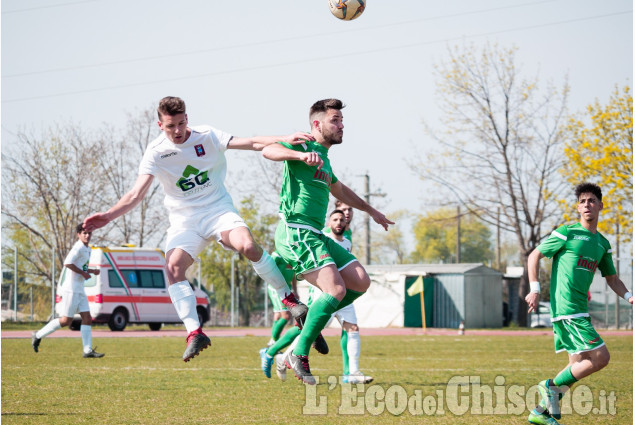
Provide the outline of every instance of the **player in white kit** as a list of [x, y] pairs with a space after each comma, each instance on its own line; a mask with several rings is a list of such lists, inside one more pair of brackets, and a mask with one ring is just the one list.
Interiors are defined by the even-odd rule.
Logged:
[[251, 260], [255, 271], [274, 288], [295, 319], [302, 318], [306, 313], [307, 309], [290, 290], [272, 258], [254, 241], [246, 224], [238, 214], [224, 185], [226, 170], [225, 150], [230, 149], [261, 150], [267, 145], [280, 141], [296, 144], [315, 139], [311, 134], [299, 132], [286, 136], [265, 136], [238, 138], [209, 126], [189, 127], [185, 104], [179, 97], [165, 97], [160, 102], [158, 109], [158, 124], [163, 133], [149, 144], [140, 164], [136, 183], [131, 190], [106, 212], [94, 214], [84, 221], [85, 227], [90, 230], [102, 227], [111, 221], [128, 212], [141, 202], [156, 176], [165, 191], [164, 203], [169, 213], [170, 226], [167, 232], [166, 249], [166, 271], [170, 285], [169, 291], [172, 302], [188, 333], [186, 349], [182, 359], [187, 362], [211, 344], [210, 340], [203, 332], [197, 316], [195, 295], [184, 273], [207, 245], [214, 239], [226, 249], [234, 250]]
[[38, 353], [41, 339], [59, 329], [72, 323], [74, 314], [79, 313], [81, 317], [81, 325], [80, 330], [83, 347], [83, 358], [101, 358], [105, 354], [96, 352], [92, 347], [92, 321], [88, 301], [84, 287], [85, 280], [89, 279], [91, 274], [98, 275], [100, 270], [88, 268], [91, 251], [89, 244], [92, 234], [81, 225], [76, 226], [76, 231], [78, 239], [64, 260], [64, 265], [67, 269], [59, 294], [61, 298], [61, 317], [52, 320], [41, 329], [32, 335], [32, 346], [35, 352]]

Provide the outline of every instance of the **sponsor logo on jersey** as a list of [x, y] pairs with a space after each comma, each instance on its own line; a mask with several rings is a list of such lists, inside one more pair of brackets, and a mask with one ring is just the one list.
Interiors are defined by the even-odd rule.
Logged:
[[581, 256], [580, 255], [577, 264], [578, 268], [581, 268], [587, 270], [593, 274], [596, 270], [598, 265], [598, 261], [590, 261]]
[[330, 173], [322, 171], [323, 170], [316, 170], [316, 171], [313, 177], [314, 180], [317, 180], [327, 184], [330, 188], [332, 178]]
[[174, 156], [178, 154], [175, 150], [175, 152], [173, 152], [166, 154], [160, 156], [161, 159], [163, 159], [173, 156]]
[[198, 157], [204, 156], [205, 155], [205, 151], [204, 148], [202, 144], [201, 144], [193, 146]]
[[177, 187], [179, 187], [183, 192], [187, 192], [197, 187], [205, 187], [209, 185], [208, 171], [201, 172], [196, 168], [192, 166], [188, 165], [185, 169], [183, 173], [181, 178], [176, 182]]
[[588, 341], [589, 344], [592, 344], [598, 342], [600, 339], [600, 337], [597, 337], [592, 340]]
[[588, 236], [576, 235], [572, 238], [575, 240], [590, 241], [590, 237]]
[[331, 255], [327, 254], [323, 254], [318, 258], [321, 260], [322, 260], [329, 257]]

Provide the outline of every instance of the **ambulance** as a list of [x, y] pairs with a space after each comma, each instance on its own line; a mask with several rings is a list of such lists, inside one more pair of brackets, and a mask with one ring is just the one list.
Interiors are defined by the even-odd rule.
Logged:
[[[89, 303], [93, 323], [107, 323], [111, 331], [123, 331], [129, 323], [148, 324], [151, 330], [159, 331], [164, 323], [182, 323], [171, 301], [168, 291], [168, 281], [165, 270], [165, 255], [160, 249], [121, 247], [92, 247], [88, 268], [98, 268], [101, 273], [85, 281], [85, 290]], [[201, 325], [209, 320], [209, 302], [207, 294], [199, 288], [193, 288], [196, 298], [198, 318]], [[65, 278], [65, 274], [71, 271], [64, 267], [58, 283], [56, 299], [56, 311], [59, 317], [60, 300], [60, 288]], [[79, 329], [80, 319], [76, 314], [70, 329]]]

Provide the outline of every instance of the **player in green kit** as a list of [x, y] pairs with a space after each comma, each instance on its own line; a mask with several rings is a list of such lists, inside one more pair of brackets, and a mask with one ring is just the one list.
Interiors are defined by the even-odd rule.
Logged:
[[389, 225], [394, 223], [364, 201], [349, 188], [339, 181], [333, 173], [328, 156], [329, 149], [334, 145], [341, 144], [343, 136], [343, 116], [341, 110], [344, 106], [339, 99], [327, 99], [316, 102], [310, 109], [311, 134], [316, 140], [295, 146], [285, 143], [272, 144], [263, 150], [263, 156], [273, 161], [285, 161], [279, 213], [282, 219], [276, 231], [276, 250], [293, 268], [298, 278], [303, 278], [324, 292], [312, 305], [308, 312], [296, 346], [285, 358], [285, 363], [299, 379], [308, 384], [317, 383], [310, 371], [308, 357], [310, 346], [322, 330], [334, 312], [350, 304], [367, 290], [370, 284], [370, 277], [354, 256], [322, 233], [329, 201], [329, 194], [355, 208], [366, 212], [379, 224], [387, 230]]
[[531, 424], [559, 424], [555, 419], [560, 419], [559, 399], [575, 382], [592, 374], [607, 366], [610, 357], [607, 347], [592, 325], [588, 311], [587, 294], [596, 269], [600, 270], [610, 288], [617, 294], [633, 305], [633, 295], [617, 276], [612, 259], [612, 251], [608, 240], [597, 231], [600, 210], [603, 208], [601, 190], [599, 186], [589, 183], [582, 183], [575, 188], [575, 192], [580, 221], [572, 225], [564, 225], [553, 231], [549, 238], [537, 247], [528, 257], [528, 272], [530, 283], [530, 292], [526, 298], [530, 312], [537, 310], [540, 296], [540, 288], [538, 280], [539, 262], [542, 257], [553, 258], [550, 293], [555, 348], [556, 352], [567, 351], [569, 355], [569, 363], [556, 377], [539, 382], [538, 388], [542, 398], [540, 404], [531, 411], [528, 419]]

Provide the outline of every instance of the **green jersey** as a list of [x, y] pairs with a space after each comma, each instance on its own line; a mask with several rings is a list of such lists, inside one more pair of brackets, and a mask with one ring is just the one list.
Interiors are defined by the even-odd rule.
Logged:
[[[350, 228], [345, 230], [342, 236], [346, 239], [352, 243], [352, 232]], [[323, 229], [323, 233], [328, 235], [329, 234], [331, 233], [331, 229], [328, 226]]]
[[302, 152], [317, 152], [323, 161], [323, 167], [319, 169], [315, 166], [309, 166], [301, 161], [285, 161], [282, 185], [280, 197], [281, 201], [279, 211], [286, 223], [308, 226], [317, 232], [324, 227], [329, 198], [331, 184], [337, 182], [337, 177], [333, 174], [328, 156], [328, 149], [315, 142], [307, 142], [299, 145], [281, 144], [290, 149]]
[[612, 252], [609, 241], [598, 232], [593, 233], [584, 228], [580, 223], [570, 225], [564, 225], [553, 231], [547, 240], [540, 244], [537, 249], [548, 258], [553, 258], [550, 293], [551, 301], [551, 313], [553, 320], [557, 320], [574, 317], [588, 316], [587, 294], [596, 270], [598, 267], [604, 277], [616, 274], [612, 259]]

